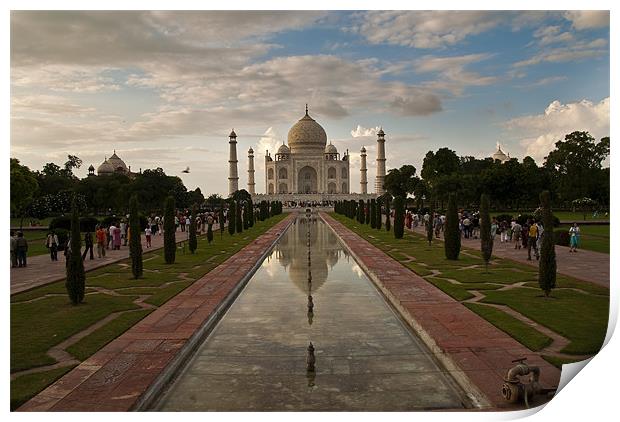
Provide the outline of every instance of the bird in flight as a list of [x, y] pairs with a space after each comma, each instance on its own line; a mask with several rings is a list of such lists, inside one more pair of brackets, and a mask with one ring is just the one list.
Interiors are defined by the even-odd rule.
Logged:
[[188, 167], [190, 166], [186, 167], [186, 169], [181, 172], [185, 173], [190, 173], [190, 168]]

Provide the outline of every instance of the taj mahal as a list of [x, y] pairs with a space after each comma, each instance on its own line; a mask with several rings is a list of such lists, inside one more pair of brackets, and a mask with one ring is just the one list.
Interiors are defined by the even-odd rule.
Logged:
[[[341, 154], [335, 145], [328, 141], [324, 128], [310, 116], [306, 105], [305, 115], [291, 127], [288, 133], [287, 144], [283, 143], [273, 155], [269, 151], [265, 151], [265, 172], [264, 176], [266, 192], [261, 194], [255, 191], [254, 151], [251, 147], [248, 151], [248, 183], [247, 190], [255, 200], [306, 201], [330, 201], [346, 199], [371, 199], [383, 194], [386, 171], [385, 144], [385, 134], [382, 129], [377, 132], [377, 147], [375, 193], [368, 193], [366, 150], [363, 146], [360, 152], [360, 193], [354, 193], [350, 181], [350, 155], [348, 150]], [[239, 189], [238, 164], [236, 146], [237, 136], [233, 129], [229, 136], [229, 196]]]

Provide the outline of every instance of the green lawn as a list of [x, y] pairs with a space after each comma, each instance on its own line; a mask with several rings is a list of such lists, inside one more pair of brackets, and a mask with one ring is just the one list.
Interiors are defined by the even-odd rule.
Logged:
[[47, 371], [24, 375], [15, 379], [10, 385], [10, 410], [12, 411], [16, 409], [31, 398], [33, 395], [33, 391], [41, 391], [50, 385], [59, 378], [75, 367], [73, 366], [68, 366]]
[[[580, 243], [578, 246], [579, 249], [584, 249], [609, 254], [610, 250], [610, 225], [579, 225], [581, 235], [580, 238]], [[561, 225], [559, 229], [568, 230], [571, 225]]]
[[[562, 352], [568, 354], [595, 354], [600, 348], [606, 333], [609, 303], [609, 289], [594, 284], [558, 274], [557, 287], [550, 298], [544, 298], [538, 285], [536, 268], [493, 256], [487, 272], [479, 251], [463, 248], [458, 261], [450, 261], [445, 258], [443, 241], [435, 241], [430, 247], [423, 236], [407, 231], [403, 239], [395, 239], [392, 232], [374, 229], [343, 216], [332, 213], [333, 217], [366, 239], [452, 297], [460, 301], [474, 297], [470, 292], [475, 290], [484, 295], [482, 302], [505, 305], [546, 327], [569, 339], [570, 343]], [[532, 350], [539, 350], [548, 344], [547, 336], [500, 310], [480, 304], [475, 306], [467, 304], [471, 309]], [[508, 290], [498, 290], [498, 288], [515, 283], [525, 283]], [[431, 275], [434, 270], [440, 274]], [[410, 261], [410, 257], [414, 257], [416, 261]]]
[[[140, 295], [149, 295], [145, 302], [160, 306], [284, 218], [287, 214], [281, 214], [263, 222], [257, 222], [253, 228], [232, 236], [225, 232], [222, 238], [217, 233], [211, 245], [206, 241], [206, 236], [199, 236], [198, 248], [195, 254], [183, 253], [182, 247], [177, 249], [176, 262], [171, 265], [165, 264], [162, 250], [145, 253], [143, 257], [144, 267], [144, 277], [138, 280], [132, 279], [131, 264], [129, 259], [88, 272], [86, 277], [87, 295], [84, 303], [77, 306], [71, 305], [67, 297], [64, 280], [11, 296], [11, 373], [55, 363], [54, 359], [46, 354], [47, 350], [115, 312], [126, 311], [114, 319], [68, 348], [70, 353], [80, 360], [84, 360], [132, 326], [150, 312], [142, 310], [132, 302]], [[23, 375], [12, 381], [12, 401], [21, 402], [35, 395], [47, 385], [62, 376], [63, 372], [46, 371], [44, 376]], [[114, 290], [119, 296], [95, 291], [99, 287]]]
[[[577, 222], [594, 220], [599, 221], [604, 221], [609, 220], [609, 215], [605, 216], [604, 212], [598, 214], [595, 218], [592, 212], [586, 213], [586, 218], [584, 221], [584, 214], [580, 212], [560, 211], [554, 211], [554, 215], [559, 218], [561, 222]], [[502, 214], [508, 214], [516, 216], [520, 214], [532, 214], [534, 210], [528, 209], [529, 210], [513, 211], [497, 211], [491, 212], [491, 216], [494, 216]]]

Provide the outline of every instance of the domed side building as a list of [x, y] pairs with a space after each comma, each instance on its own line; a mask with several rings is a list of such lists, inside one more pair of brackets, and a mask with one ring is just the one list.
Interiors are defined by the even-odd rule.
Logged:
[[[130, 177], [136, 173], [131, 173], [131, 168], [127, 166], [123, 160], [114, 152], [109, 158], [105, 157], [104, 161], [97, 167], [97, 176], [103, 176], [115, 174], [124, 174]], [[88, 170], [89, 170], [89, 176], [95, 176], [95, 171], [94, 166], [91, 165]]]
[[346, 194], [350, 192], [349, 172], [350, 162], [348, 152], [341, 155], [332, 143], [327, 144], [327, 135], [322, 126], [310, 117], [306, 107], [306, 114], [296, 123], [289, 130], [287, 139], [288, 145], [282, 144], [273, 158], [267, 150], [265, 157], [265, 183], [267, 194]]

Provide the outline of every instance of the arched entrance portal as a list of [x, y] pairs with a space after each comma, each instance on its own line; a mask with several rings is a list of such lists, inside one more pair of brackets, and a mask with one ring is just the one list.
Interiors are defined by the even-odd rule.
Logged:
[[309, 166], [305, 166], [299, 170], [298, 177], [298, 193], [305, 194], [315, 193], [319, 191], [318, 190], [317, 173], [315, 169]]

